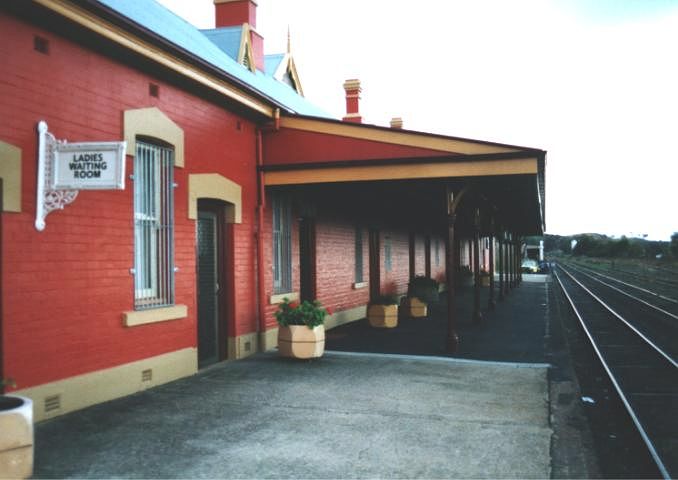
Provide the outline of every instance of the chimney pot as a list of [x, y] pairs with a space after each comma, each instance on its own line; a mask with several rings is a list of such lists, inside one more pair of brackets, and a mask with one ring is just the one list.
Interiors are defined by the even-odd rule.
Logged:
[[346, 93], [346, 115], [343, 119], [343, 121], [357, 123], [362, 123], [362, 118], [359, 112], [359, 105], [361, 88], [359, 79], [349, 79], [345, 81], [343, 86]]
[[391, 128], [396, 129], [402, 129], [403, 127], [403, 119], [400, 117], [393, 117], [390, 122], [390, 124]]

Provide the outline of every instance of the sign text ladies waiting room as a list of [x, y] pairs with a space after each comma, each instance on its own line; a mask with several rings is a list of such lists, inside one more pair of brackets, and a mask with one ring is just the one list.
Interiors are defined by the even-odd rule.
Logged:
[[45, 217], [54, 210], [61, 209], [76, 199], [79, 190], [124, 189], [125, 159], [126, 142], [90, 142], [70, 143], [55, 138], [48, 130], [46, 122], [42, 121], [38, 123], [38, 166], [36, 216], [35, 227], [41, 232], [45, 227]]

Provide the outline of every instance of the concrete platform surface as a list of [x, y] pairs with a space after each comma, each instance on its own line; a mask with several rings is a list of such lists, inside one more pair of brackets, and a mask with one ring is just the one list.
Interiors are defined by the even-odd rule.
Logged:
[[35, 477], [42, 478], [488, 478], [550, 478], [550, 439], [547, 367], [477, 362], [445, 358], [330, 352], [316, 361], [295, 361], [281, 358], [272, 353], [258, 355], [245, 360], [220, 364], [189, 378], [61, 417], [37, 425]]

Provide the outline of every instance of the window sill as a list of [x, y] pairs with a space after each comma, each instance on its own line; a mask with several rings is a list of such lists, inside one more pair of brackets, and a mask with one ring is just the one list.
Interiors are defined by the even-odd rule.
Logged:
[[187, 305], [175, 305], [170, 307], [164, 307], [146, 310], [132, 311], [123, 312], [123, 325], [126, 327], [130, 327], [185, 318], [187, 317]]
[[289, 293], [275, 294], [270, 297], [269, 302], [272, 305], [276, 305], [282, 303], [285, 298], [286, 298], [291, 302], [299, 300], [299, 292], [291, 292]]
[[353, 284], [353, 289], [356, 290], [365, 288], [368, 286], [368, 282], [357, 282]]

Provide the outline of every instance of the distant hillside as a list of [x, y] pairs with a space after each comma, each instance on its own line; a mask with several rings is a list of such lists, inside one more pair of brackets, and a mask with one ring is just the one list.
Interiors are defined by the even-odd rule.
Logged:
[[613, 238], [606, 235], [594, 233], [586, 233], [568, 236], [548, 235], [543, 236], [545, 252], [555, 254], [569, 254], [577, 256], [612, 258], [678, 258], [678, 231], [672, 235], [670, 242], [649, 240], [641, 238], [628, 238], [624, 236], [620, 238]]

